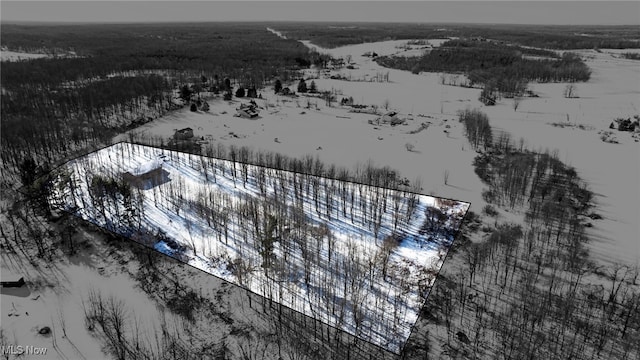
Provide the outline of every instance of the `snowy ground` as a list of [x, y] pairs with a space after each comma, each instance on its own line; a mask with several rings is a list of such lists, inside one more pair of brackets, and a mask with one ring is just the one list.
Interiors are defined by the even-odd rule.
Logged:
[[[556, 149], [562, 161], [574, 167], [596, 195], [596, 211], [605, 218], [594, 223], [594, 227], [589, 229], [592, 240], [589, 245], [595, 259], [610, 264], [625, 262], [632, 265], [640, 263], [640, 205], [640, 143], [634, 141], [630, 133], [613, 130], [620, 144], [605, 143], [599, 139], [599, 131], [606, 130], [615, 117], [627, 118], [640, 113], [640, 68], [637, 61], [617, 58], [614, 51], [605, 50], [601, 53], [591, 50], [584, 50], [579, 53], [588, 58], [587, 63], [592, 70], [592, 78], [589, 82], [575, 84], [579, 98], [565, 99], [562, 94], [566, 84], [533, 84], [529, 86], [541, 97], [524, 99], [515, 112], [510, 102], [506, 100], [494, 107], [483, 107], [491, 120], [492, 126], [508, 131], [516, 138], [524, 138], [528, 146], [537, 149]], [[568, 121], [577, 125], [582, 125], [593, 130], [551, 127], [548, 123]]]
[[[407, 126], [372, 128], [365, 121], [376, 117], [370, 115], [352, 114], [337, 106], [327, 107], [322, 100], [317, 100], [320, 110], [305, 109], [306, 101], [304, 97], [293, 100], [273, 95], [267, 88], [263, 94], [272, 107], [261, 112], [262, 118], [256, 121], [233, 118], [235, 105], [220, 101], [212, 101], [212, 114], [180, 112], [146, 125], [138, 130], [154, 136], [169, 137], [175, 128], [192, 126], [198, 135], [229, 144], [246, 145], [293, 155], [316, 154], [326, 162], [346, 166], [354, 166], [369, 159], [380, 165], [389, 165], [410, 178], [421, 177], [425, 192], [445, 197], [469, 200], [477, 212], [485, 205], [480, 196], [483, 185], [476, 176], [471, 165], [475, 153], [467, 148], [460, 124], [452, 123], [457, 111], [468, 107], [479, 108], [488, 114], [494, 128], [510, 132], [514, 139], [524, 138], [526, 146], [535, 149], [557, 151], [561, 160], [573, 166], [596, 194], [597, 209], [604, 217], [590, 229], [593, 240], [590, 245], [594, 259], [609, 264], [621, 261], [636, 265], [640, 260], [639, 198], [640, 164], [638, 145], [629, 133], [614, 132], [621, 144], [604, 143], [600, 139], [599, 131], [606, 130], [613, 119], [619, 116], [628, 117], [640, 113], [640, 68], [637, 61], [619, 58], [619, 51], [605, 49], [580, 51], [594, 74], [589, 82], [575, 84], [578, 98], [566, 99], [563, 94], [566, 83], [533, 84], [529, 86], [540, 97], [522, 99], [516, 112], [511, 99], [503, 99], [496, 106], [488, 107], [477, 101], [481, 90], [442, 85], [440, 74], [426, 73], [415, 75], [409, 72], [383, 68], [362, 54], [371, 51], [384, 55], [397, 53], [405, 41], [389, 41], [324, 50], [303, 40], [306, 45], [340, 58], [351, 55], [357, 69], [337, 71], [354, 78], [373, 77], [378, 73], [389, 73], [389, 83], [352, 82], [322, 78], [314, 80], [321, 90], [336, 90], [347, 97], [352, 96], [357, 103], [383, 105], [387, 99], [391, 107], [410, 119]], [[570, 123], [584, 125], [587, 129], [553, 127], [550, 123], [567, 122], [567, 116]], [[425, 120], [433, 123], [428, 129], [417, 134], [406, 134]], [[443, 174], [446, 169], [450, 172], [449, 186], [443, 183]], [[415, 145], [416, 152], [407, 152], [404, 145], [409, 142]], [[429, 40], [435, 47], [441, 40]], [[240, 137], [228, 136], [229, 131]], [[419, 114], [433, 117], [423, 119]]]
[[[155, 233], [160, 228], [170, 238], [191, 249], [178, 255], [165, 241], [153, 244], [158, 250], [182, 258], [192, 265], [332, 325], [395, 352], [399, 351], [408, 336], [436, 274], [453, 239], [453, 233], [429, 232], [423, 235], [418, 233], [424, 221], [426, 207], [439, 207], [454, 220], [447, 221], [445, 228], [455, 231], [461, 218], [468, 209], [468, 204], [456, 202], [453, 207], [446, 207], [430, 196], [416, 195], [418, 201], [413, 218], [401, 218], [396, 230], [393, 225], [395, 216], [406, 213], [409, 195], [403, 192], [392, 191], [387, 195], [389, 204], [382, 216], [382, 226], [377, 238], [361, 209], [350, 209], [351, 217], [340, 215], [338, 198], [329, 198], [335, 213], [326, 214], [325, 192], [320, 194], [321, 203], [319, 212], [312, 210], [314, 201], [310, 193], [305, 193], [299, 205], [315, 227], [328, 224], [329, 233], [318, 238], [293, 227], [289, 236], [280, 235], [274, 251], [283, 268], [279, 274], [261, 270], [263, 261], [258, 251], [260, 244], [248, 234], [241, 218], [232, 215], [249, 204], [246, 197], [272, 199], [281, 185], [267, 185], [266, 195], [262, 194], [257, 181], [258, 167], [248, 166], [249, 180], [245, 188], [239, 179], [235, 184], [231, 174], [232, 162], [219, 160], [205, 174], [200, 170], [201, 158], [193, 163], [189, 154], [168, 152], [145, 146], [120, 143], [70, 162], [65, 168], [71, 175], [71, 186], [77, 189], [75, 195], [71, 193], [66, 182], [61, 182], [54, 203], [61, 199], [67, 209], [77, 208], [76, 215], [125, 235], [131, 235], [132, 226], [123, 225], [136, 219], [124, 213], [124, 207], [107, 207], [106, 211], [97, 210], [102, 207], [89, 196], [88, 185], [96, 174], [118, 178], [125, 171], [133, 172], [151, 161], [164, 160], [163, 167], [167, 180], [160, 185], [141, 191], [144, 207], [140, 228], [146, 228]], [[226, 228], [230, 236], [198, 215], [197, 202], [213, 196], [214, 200], [206, 208], [231, 212]], [[381, 241], [392, 233], [403, 236], [398, 248], [393, 251], [383, 271]], [[356, 193], [353, 203], [360, 202], [362, 193], [370, 204], [378, 188], [346, 183], [346, 187]], [[240, 258], [249, 270], [240, 275], [233, 269], [232, 262]], [[184, 188], [184, 201], [176, 206], [175, 188]], [[294, 207], [296, 200], [290, 188], [286, 205]], [[392, 203], [394, 196], [402, 197], [397, 209]], [[284, 179], [293, 179], [293, 173], [284, 172]], [[302, 236], [302, 243], [296, 244], [297, 236]], [[328, 180], [320, 179], [320, 185]], [[363, 321], [357, 325], [358, 317]]]
[[[13, 359], [89, 359], [108, 358], [101, 340], [96, 333], [87, 330], [83, 308], [83, 304], [92, 290], [106, 298], [113, 297], [118, 300], [126, 300], [126, 308], [127, 316], [138, 321], [141, 329], [154, 333], [159, 327], [160, 314], [174, 321], [175, 316], [168, 311], [161, 311], [157, 309], [156, 303], [137, 287], [137, 283], [117, 267], [104, 268], [103, 260], [84, 248], [85, 255], [73, 257], [70, 261], [61, 260], [47, 263], [45, 267], [36, 267], [19, 257], [3, 251], [0, 272], [12, 272], [24, 277], [29, 284], [19, 288], [2, 288], [0, 293], [1, 319], [4, 341], [3, 345], [23, 346], [26, 352], [19, 356], [7, 357]], [[43, 349], [40, 355], [26, 353], [27, 346]], [[51, 328], [51, 333], [42, 335], [37, 332], [45, 326]], [[83, 242], [88, 236], [83, 233]], [[115, 263], [116, 259], [109, 259]]]
[[[259, 102], [262, 106], [271, 103], [256, 121], [232, 117], [237, 104], [215, 100], [209, 113], [182, 111], [176, 112], [133, 131], [169, 138], [175, 129], [192, 126], [197, 136], [226, 144], [245, 145], [295, 156], [314, 154], [326, 162], [351, 167], [370, 159], [379, 165], [389, 165], [412, 179], [420, 176], [425, 192], [440, 196], [472, 201], [474, 211], [479, 212], [485, 204], [479, 195], [483, 186], [474, 173], [471, 164], [475, 153], [468, 148], [459, 124], [453, 120], [457, 109], [476, 107], [489, 114], [493, 126], [511, 132], [515, 138], [523, 137], [529, 147], [557, 149], [561, 159], [573, 165], [598, 195], [598, 212], [605, 216], [604, 220], [595, 221], [590, 245], [596, 258], [607, 263], [638, 262], [640, 258], [638, 212], [640, 165], [637, 143], [626, 133], [615, 133], [621, 144], [608, 144], [600, 141], [597, 132], [607, 128], [613, 117], [637, 115], [640, 104], [640, 62], [619, 58], [619, 52], [638, 52], [634, 50], [587, 50], [580, 52], [590, 58], [588, 64], [593, 71], [592, 81], [576, 84], [579, 98], [566, 100], [561, 94], [566, 84], [530, 84], [541, 98], [525, 98], [515, 112], [510, 100], [504, 100], [494, 107], [485, 107], [477, 101], [479, 90], [440, 85], [439, 74], [413, 74], [379, 67], [362, 53], [373, 50], [382, 55], [396, 53], [402, 41], [349, 46], [328, 51], [340, 56], [351, 54], [359, 69], [340, 71], [360, 76], [389, 71], [391, 83], [360, 83], [326, 79], [316, 80], [321, 90], [334, 88], [362, 103], [381, 105], [388, 98], [392, 107], [411, 119], [406, 126], [373, 128], [365, 122], [375, 116], [352, 114], [339, 107], [328, 107], [318, 99], [319, 110], [304, 108], [305, 98], [299, 98], [299, 104], [288, 98], [274, 96], [269, 89], [263, 93], [268, 100]], [[80, 300], [67, 294], [84, 294], [89, 283], [107, 293], [136, 287], [128, 279], [113, 275], [114, 281], [90, 272], [94, 265], [70, 264], [66, 269], [45, 269], [42, 278], [49, 279], [51, 271], [65, 278], [65, 286], [44, 286], [31, 293], [2, 292], [0, 297], [2, 309], [1, 328], [15, 331], [7, 336], [10, 343], [18, 339], [24, 344], [49, 347], [50, 358], [78, 358], [74, 345], [85, 354], [103, 357], [100, 341], [84, 332], [81, 316], [71, 315], [81, 311]], [[137, 313], [156, 306], [137, 290], [134, 309]], [[551, 127], [550, 122], [566, 122], [569, 113], [569, 122], [593, 126], [593, 130]], [[55, 337], [36, 336], [36, 330], [46, 322], [55, 324]], [[60, 335], [60, 320], [55, 317], [59, 307], [65, 315], [68, 341]], [[416, 134], [406, 134], [425, 121], [433, 122], [428, 129]], [[449, 186], [443, 183], [444, 170], [450, 170]], [[24, 273], [34, 279], [40, 270], [30, 269]], [[62, 352], [51, 353], [53, 338]], [[407, 141], [415, 145], [415, 152], [405, 151]], [[3, 251], [3, 271], [9, 263]], [[126, 133], [115, 140], [127, 139]], [[2, 61], [8, 52], [1, 51]], [[420, 113], [432, 118], [418, 117]]]

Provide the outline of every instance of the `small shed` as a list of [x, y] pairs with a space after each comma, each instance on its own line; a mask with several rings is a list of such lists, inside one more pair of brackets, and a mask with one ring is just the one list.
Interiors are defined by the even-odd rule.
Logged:
[[193, 129], [188, 127], [178, 130], [176, 130], [174, 134], [174, 139], [177, 140], [185, 140], [190, 139], [194, 137]]
[[162, 163], [163, 165], [163, 159], [153, 159], [138, 166], [122, 174], [123, 179], [132, 185], [140, 188], [144, 187], [146, 183], [150, 182], [152, 186], [154, 186], [161, 182], [163, 174]]

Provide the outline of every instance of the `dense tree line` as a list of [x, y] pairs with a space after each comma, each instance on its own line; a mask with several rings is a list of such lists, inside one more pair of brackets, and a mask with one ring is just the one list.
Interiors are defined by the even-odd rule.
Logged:
[[627, 53], [622, 53], [621, 56], [626, 59], [635, 60], [640, 60], [640, 55], [639, 53], [625, 52]]
[[[474, 48], [480, 46], [487, 49], [491, 49], [499, 52], [505, 49], [505, 43], [500, 41], [481, 39], [476, 39], [459, 38], [448, 40], [440, 45], [443, 47], [470, 48]], [[526, 55], [553, 58], [558, 58], [560, 57], [556, 51], [540, 48], [525, 47], [515, 44], [508, 44], [509, 49], [516, 51], [516, 55]]]
[[210, 144], [194, 147], [180, 144], [170, 147], [165, 138], [149, 136], [145, 134], [131, 133], [127, 141], [137, 144], [185, 152], [197, 156], [202, 155], [209, 157], [271, 168], [281, 170], [344, 181], [359, 183], [394, 190], [408, 190], [414, 193], [421, 193], [421, 183], [419, 179], [410, 180], [388, 166], [378, 166], [371, 160], [357, 166], [352, 169], [337, 166], [333, 164], [325, 164], [316, 157], [309, 154], [299, 157], [292, 157], [284, 154], [266, 151], [258, 151], [246, 146], [239, 147], [234, 145], [227, 146], [221, 143]]
[[463, 123], [465, 130], [465, 134], [469, 142], [475, 150], [479, 150], [481, 145], [486, 150], [492, 146], [493, 136], [491, 128], [489, 124], [489, 120], [487, 115], [476, 109], [466, 109], [458, 113], [459, 121]]
[[294, 40], [281, 39], [258, 24], [219, 24], [73, 25], [18, 25], [2, 24], [2, 45], [14, 50], [42, 52], [52, 50], [66, 52], [74, 51], [77, 56], [34, 59], [27, 61], [3, 62], [0, 75], [3, 89], [1, 96], [1, 127], [2, 153], [4, 180], [16, 178], [20, 164], [34, 160], [38, 168], [48, 168], [79, 150], [107, 142], [117, 131], [157, 118], [176, 106], [172, 103], [173, 90], [186, 84], [193, 86], [196, 93], [207, 86], [215, 91], [222, 88], [223, 80], [232, 80], [249, 89], [260, 88], [277, 76], [287, 80], [295, 70], [313, 63], [326, 61], [323, 55], [309, 51], [305, 46]]
[[25, 83], [1, 94], [1, 129], [3, 170], [10, 174], [30, 161], [35, 161], [37, 166], [47, 168], [63, 157], [73, 154], [76, 150], [108, 141], [118, 130], [128, 126], [138, 119], [157, 117], [171, 109], [171, 92], [172, 86], [164, 77], [157, 75], [130, 77], [117, 77], [89, 82], [85, 85], [75, 84], [53, 90], [45, 90], [37, 84]]
[[261, 68], [267, 72], [271, 69], [296, 66], [296, 58], [308, 59], [309, 54], [305, 46], [294, 40], [282, 39], [266, 30], [261, 24], [241, 23], [205, 23], [201, 24], [113, 24], [79, 25], [24, 25], [2, 24], [3, 37], [1, 43], [11, 49], [19, 49], [30, 52], [54, 48], [74, 50], [80, 58], [60, 60], [73, 60], [77, 64], [84, 64], [83, 60], [90, 59], [96, 61], [91, 68], [98, 72], [107, 66], [110, 71], [140, 69], [213, 70], [212, 72], [227, 73], [239, 70], [239, 62], [247, 71], [251, 68]]
[[510, 79], [523, 79], [528, 81], [547, 82], [567, 82], [588, 81], [590, 77], [590, 71], [587, 65], [581, 60], [579, 56], [571, 53], [564, 53], [560, 59], [540, 59], [536, 60], [528, 59], [504, 57], [495, 58], [489, 61], [489, 63], [469, 64], [472, 69], [469, 73], [469, 78], [472, 83], [477, 83], [486, 84], [489, 79], [496, 79], [497, 85], [500, 90], [505, 92], [508, 91], [514, 92], [507, 86], [501, 86], [501, 82], [507, 81]]
[[628, 48], [639, 48], [640, 44], [637, 40], [640, 36], [637, 27], [627, 25], [619, 26], [550, 25], [518, 25], [496, 24], [487, 25], [475, 24], [436, 24], [432, 25], [417, 23], [368, 23], [350, 24], [346, 27], [344, 23], [299, 23], [293, 22], [276, 24], [270, 26], [284, 33], [287, 37], [302, 40], [310, 40], [321, 47], [332, 48], [348, 45], [389, 40], [437, 39], [454, 37], [463, 38], [479, 37], [539, 48], [560, 49], [568, 50], [574, 49], [611, 48], [619, 49]]
[[[490, 204], [483, 210], [488, 219], [472, 213], [467, 216], [457, 249], [440, 275], [429, 298], [430, 305], [415, 330], [424, 337], [414, 336], [407, 347], [406, 358], [429, 358], [434, 355], [452, 358], [559, 359], [630, 359], [638, 356], [637, 340], [640, 336], [640, 318], [638, 310], [640, 270], [631, 266], [622, 264], [599, 266], [589, 259], [587, 226], [590, 219], [597, 219], [593, 212], [593, 195], [571, 167], [564, 164], [552, 152], [537, 153], [515, 145], [508, 134], [501, 133], [488, 150], [481, 153], [475, 160], [476, 172], [489, 187], [482, 196]], [[524, 222], [515, 224], [501, 214], [500, 208], [524, 213]], [[432, 353], [436, 342], [442, 353]], [[482, 227], [484, 235], [478, 233]]]
[[385, 56], [379, 57], [375, 60], [382, 66], [411, 71], [417, 73], [421, 71], [434, 72], [463, 72], [469, 77], [469, 87], [478, 84], [504, 94], [510, 97], [523, 95], [527, 81], [548, 82], [564, 82], [587, 81], [590, 77], [590, 71], [587, 65], [575, 54], [567, 53], [558, 58], [554, 56], [547, 59], [535, 59], [524, 57], [523, 54], [531, 54], [548, 56], [549, 51], [541, 50], [535, 50], [499, 44], [492, 42], [451, 40], [426, 53], [421, 57], [407, 57]]

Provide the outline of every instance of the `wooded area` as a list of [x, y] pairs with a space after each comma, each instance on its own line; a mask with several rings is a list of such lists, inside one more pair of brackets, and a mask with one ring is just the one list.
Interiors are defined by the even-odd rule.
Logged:
[[[368, 165], [355, 173], [323, 164], [318, 158], [288, 159], [276, 154], [257, 152], [245, 147], [207, 147], [218, 155], [225, 155], [233, 161], [169, 151], [164, 156], [171, 178], [152, 188], [133, 187], [119, 177], [128, 164], [156, 153], [161, 149], [127, 143], [120, 143], [75, 160], [52, 172], [47, 196], [53, 210], [64, 210], [116, 233], [143, 243], [176, 258], [229, 280], [272, 300], [395, 352], [399, 351], [408, 336], [411, 327], [456, 233], [468, 205], [451, 200], [433, 198], [434, 203], [399, 183], [393, 172]], [[398, 189], [347, 182], [353, 177]], [[282, 167], [293, 167], [299, 172], [283, 171]], [[263, 165], [251, 165], [247, 162], [257, 162]], [[412, 252], [408, 257], [402, 249]]]
[[334, 48], [347, 45], [390, 40], [443, 39], [451, 37], [466, 38], [479, 37], [539, 48], [570, 50], [577, 49], [610, 48], [618, 49], [627, 48], [639, 48], [640, 44], [636, 40], [640, 35], [637, 27], [631, 26], [546, 25], [472, 24], [457, 24], [383, 23], [312, 23], [293, 22], [270, 25], [290, 38], [304, 40], [309, 40], [313, 43], [326, 48]]
[[[640, 337], [640, 315], [639, 269], [625, 265], [599, 266], [590, 259], [586, 245], [589, 240], [587, 229], [598, 216], [592, 211], [593, 195], [573, 168], [562, 163], [555, 154], [534, 152], [514, 143], [508, 134], [500, 133], [475, 159], [476, 172], [488, 187], [482, 195], [489, 204], [481, 214], [471, 213], [465, 218], [462, 231], [429, 297], [430, 308], [426, 308], [406, 349], [406, 359], [430, 359], [435, 344], [444, 356], [469, 358], [540, 359], [631, 359], [639, 356], [637, 341]], [[498, 210], [525, 213], [525, 224], [514, 224], [500, 216]], [[487, 120], [486, 115], [474, 110], [480, 122]], [[461, 121], [470, 122], [469, 112], [460, 115]], [[473, 131], [468, 138], [472, 143], [475, 139]]]
[[299, 69], [313, 63], [326, 61], [326, 56], [311, 52], [296, 40], [284, 40], [269, 32], [259, 23], [210, 24], [45, 25], [31, 26], [2, 24], [2, 45], [12, 50], [39, 52], [75, 53], [74, 56], [34, 59], [27, 61], [3, 62], [1, 105], [2, 168], [4, 181], [17, 178], [17, 169], [35, 161], [38, 174], [42, 174], [60, 160], [73, 155], [76, 151], [108, 142], [115, 134], [134, 123], [159, 117], [175, 107], [171, 100], [174, 96], [173, 91], [185, 85], [201, 85], [201, 79], [209, 79], [211, 87], [222, 88], [223, 80], [229, 79], [247, 88], [261, 88], [277, 77], [286, 80]]
[[[492, 98], [494, 103], [498, 93], [507, 97], [523, 96], [529, 81], [544, 82], [573, 82], [589, 80], [591, 71], [578, 55], [567, 52], [560, 56], [546, 50], [529, 49], [518, 46], [501, 44], [491, 41], [465, 40], [449, 40], [438, 47], [428, 51], [422, 57], [382, 56], [375, 59], [382, 66], [410, 71], [417, 73], [422, 71], [431, 72], [464, 73], [469, 80], [467, 86], [474, 86], [479, 85], [484, 87], [483, 98]], [[524, 55], [534, 55], [540, 58], [528, 58]], [[488, 106], [487, 101], [483, 100]]]
[[[223, 84], [227, 81], [247, 87], [271, 85], [273, 78], [295, 79], [299, 69], [325, 60], [293, 40], [284, 40], [264, 30], [267, 25], [283, 31], [290, 39], [301, 38], [327, 47], [377, 40], [476, 36], [528, 46], [553, 49], [639, 47], [637, 27], [596, 27], [478, 26], [417, 29], [414, 24], [355, 24], [347, 30], [325, 24], [192, 24], [71, 26], [2, 25], [1, 45], [13, 50], [54, 53], [62, 57], [2, 63], [0, 183], [6, 201], [1, 207], [0, 246], [9, 258], [43, 267], [91, 248], [90, 240], [106, 246], [114, 268], [134, 256], [133, 274], [144, 292], [184, 320], [165, 322], [148, 332], [142, 331], [125, 300], [95, 292], [82, 299], [87, 326], [95, 330], [115, 359], [218, 358], [232, 352], [246, 359], [262, 359], [275, 352], [284, 359], [385, 359], [397, 356], [277, 303], [278, 287], [272, 287], [271, 297], [261, 297], [239, 288], [227, 289], [221, 284], [212, 296], [187, 280], [199, 272], [184, 271], [178, 262], [77, 219], [50, 211], [51, 177], [41, 177], [63, 161], [111, 143], [113, 136], [138, 123], [161, 116], [174, 108], [173, 97], [190, 84]], [[487, 115], [473, 108], [458, 114], [472, 148], [479, 153], [474, 162], [475, 172], [486, 185], [483, 197], [489, 204], [479, 213], [469, 213], [400, 359], [458, 358], [479, 359], [630, 359], [639, 358], [640, 320], [639, 269], [628, 266], [598, 266], [588, 256], [589, 229], [601, 216], [594, 207], [594, 195], [575, 169], [559, 160], [557, 153], [531, 150], [505, 133], [493, 133]], [[378, 228], [382, 206], [389, 208], [406, 220], [410, 202], [382, 201], [396, 188], [408, 198], [421, 187], [388, 168], [376, 168], [370, 163], [350, 172], [312, 157], [295, 158], [238, 147], [168, 144], [166, 139], [132, 136], [131, 141], [192, 153], [187, 164], [195, 171], [208, 169], [231, 178], [240, 189], [254, 177], [266, 189], [297, 198], [310, 193], [311, 211], [349, 219], [356, 211], [364, 214], [365, 227]], [[546, 50], [531, 50], [521, 46], [481, 45], [463, 40], [434, 53], [427, 65], [465, 73], [494, 97], [497, 90], [516, 96], [528, 81], [582, 81], [589, 78], [588, 68], [573, 55], [557, 56]], [[178, 180], [164, 194], [156, 193], [160, 206], [177, 213], [192, 208], [211, 225], [214, 240], [224, 243], [228, 235], [223, 230], [224, 221], [244, 222], [245, 236], [264, 254], [257, 266], [281, 270], [286, 264], [272, 257], [274, 236], [295, 228], [301, 236], [324, 241], [310, 241], [306, 250], [309, 268], [320, 263], [316, 252], [331, 246], [324, 226], [296, 227], [302, 217], [275, 201], [258, 202], [248, 198], [231, 212], [221, 211], [226, 196], [203, 192], [202, 201], [186, 201]], [[91, 198], [75, 198], [77, 205], [93, 204], [104, 218], [108, 210], [121, 211], [122, 225], [140, 230], [139, 191], [116, 179], [96, 174], [90, 184]], [[401, 275], [400, 269], [383, 269], [395, 238], [381, 240], [378, 267], [371, 267], [352, 251], [354, 261], [329, 262], [353, 282], [374, 274]], [[141, 243], [168, 239], [165, 233], [146, 231], [128, 233]], [[442, 226], [442, 212], [429, 211], [422, 233]], [[376, 203], [357, 196], [366, 185], [382, 186]], [[236, 275], [246, 283], [247, 263], [226, 258]], [[401, 67], [412, 71], [421, 59], [393, 60]], [[320, 298], [339, 315], [345, 303], [327, 298]], [[211, 327], [222, 328], [219, 340], [208, 336]], [[71, 175], [60, 173], [62, 184], [74, 185]], [[347, 290], [351, 302], [359, 299], [363, 292]], [[321, 206], [327, 193], [337, 200], [327, 207]], [[213, 157], [232, 160], [234, 166], [220, 165]], [[76, 234], [85, 230], [96, 236], [88, 240]], [[283, 176], [284, 170], [296, 172], [294, 179]], [[526, 220], [521, 224], [509, 220], [519, 215]], [[301, 244], [291, 239], [290, 248], [301, 249]], [[271, 169], [253, 169], [243, 164], [260, 165]], [[344, 188], [344, 179], [359, 184]], [[11, 190], [23, 184], [22, 194]]]

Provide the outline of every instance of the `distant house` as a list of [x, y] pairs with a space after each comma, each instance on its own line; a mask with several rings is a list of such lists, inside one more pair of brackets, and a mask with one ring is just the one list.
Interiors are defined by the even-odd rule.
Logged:
[[291, 88], [286, 87], [286, 88], [281, 89], [278, 94], [280, 95], [287, 96], [295, 96], [295, 92], [290, 89]]
[[151, 185], [154, 186], [161, 182], [163, 174], [162, 163], [163, 165], [163, 159], [153, 159], [153, 160], [143, 163], [136, 167], [122, 174], [122, 178], [133, 186], [140, 188], [144, 188], [146, 184], [150, 182]]
[[389, 111], [376, 120], [378, 124], [389, 124], [393, 126], [401, 124], [405, 122], [405, 119], [403, 119], [399, 117], [397, 112], [393, 111]]
[[259, 116], [259, 112], [257, 107], [254, 102], [249, 104], [243, 104], [235, 110], [237, 111], [237, 116], [245, 118], [255, 118]]
[[397, 112], [393, 111], [390, 111], [386, 113], [380, 119], [382, 123], [391, 123], [398, 118], [398, 116]]
[[177, 140], [185, 140], [190, 139], [194, 137], [193, 129], [191, 128], [183, 128], [185, 129], [176, 130], [174, 134], [174, 139]]

